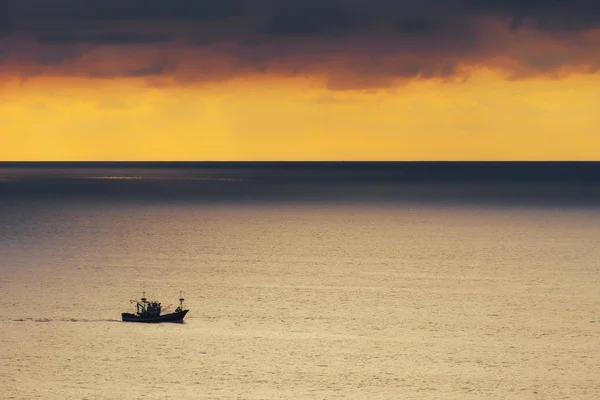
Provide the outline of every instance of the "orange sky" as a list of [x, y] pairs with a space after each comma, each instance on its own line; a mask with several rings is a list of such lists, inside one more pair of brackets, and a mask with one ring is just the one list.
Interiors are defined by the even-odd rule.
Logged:
[[194, 86], [150, 87], [141, 79], [92, 80], [84, 78], [32, 78], [22, 85], [16, 80], [5, 82], [0, 97], [1, 140], [0, 159], [6, 161], [83, 160], [600, 160], [600, 118], [597, 114], [600, 74], [573, 75], [562, 79], [537, 78], [508, 82], [493, 70], [479, 69], [466, 82], [414, 81], [396, 88], [347, 91], [327, 90], [317, 79], [291, 78], [236, 79], [225, 82]]
[[[176, 22], [183, 14], [197, 10], [183, 1], [170, 11], [173, 21], [160, 20], [170, 6], [154, 3], [151, 12], [139, 5], [136, 22], [124, 23], [117, 11], [129, 15], [130, 10], [115, 0], [98, 23], [89, 29], [85, 12], [82, 26], [69, 19], [74, 2], [26, 0], [48, 10], [48, 19], [35, 22], [26, 7], [10, 11], [23, 18], [0, 22], [0, 161], [115, 161], [352, 160], [600, 160], [600, 118], [598, 114], [600, 80], [600, 26], [587, 26], [586, 12], [577, 12], [555, 26], [565, 10], [507, 8], [505, 12], [530, 12], [532, 17], [516, 24], [489, 3], [491, 15], [467, 7], [459, 17], [441, 11], [408, 20], [401, 19], [414, 3], [401, 1], [391, 20], [383, 20], [395, 6], [393, 1], [379, 0], [372, 2], [381, 19], [367, 19], [355, 27], [352, 14], [347, 21], [340, 2], [323, 0], [337, 11], [319, 21], [312, 18], [320, 2], [308, 1], [315, 9], [305, 14], [303, 3], [287, 2], [299, 9], [292, 15], [276, 8], [265, 26], [253, 11], [246, 17], [221, 18], [215, 8], [214, 20], [199, 14], [196, 20]], [[372, 6], [368, 0], [354, 3], [357, 17]], [[570, 19], [579, 21], [581, 28], [570, 26]], [[440, 6], [443, 0], [430, 0]]]

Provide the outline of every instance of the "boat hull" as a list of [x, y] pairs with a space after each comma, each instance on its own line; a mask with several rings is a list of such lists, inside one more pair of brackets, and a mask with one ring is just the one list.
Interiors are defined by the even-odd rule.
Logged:
[[168, 314], [152, 317], [147, 317], [139, 316], [135, 314], [127, 313], [122, 313], [122, 321], [126, 322], [157, 323], [166, 322], [182, 323], [185, 316], [189, 310], [184, 310], [182, 311]]

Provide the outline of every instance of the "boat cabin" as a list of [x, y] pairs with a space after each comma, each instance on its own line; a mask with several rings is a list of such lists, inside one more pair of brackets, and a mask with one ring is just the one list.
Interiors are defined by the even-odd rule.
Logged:
[[137, 306], [137, 315], [142, 316], [159, 316], [161, 312], [161, 303], [153, 301], [149, 302], [145, 297], [142, 297], [140, 302], [136, 302]]

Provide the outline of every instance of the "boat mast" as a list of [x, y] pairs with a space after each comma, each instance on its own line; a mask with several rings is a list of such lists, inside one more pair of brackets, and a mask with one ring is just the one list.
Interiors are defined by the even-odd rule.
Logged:
[[182, 292], [180, 289], [180, 299], [179, 297], [180, 305], [180, 310], [183, 311], [183, 304], [184, 298], [182, 296]]
[[141, 299], [141, 302], [138, 302], [138, 314], [142, 314], [146, 312], [147, 308], [146, 307], [147, 300], [145, 296], [145, 290]]

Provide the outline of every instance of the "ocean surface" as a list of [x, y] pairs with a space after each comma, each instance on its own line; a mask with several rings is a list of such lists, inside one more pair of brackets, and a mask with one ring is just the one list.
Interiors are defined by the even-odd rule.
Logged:
[[[0, 399], [600, 399], [600, 165], [593, 163], [299, 163], [205, 164], [1, 164], [0, 174]], [[181, 290], [190, 311], [183, 324], [141, 324], [120, 322], [121, 313], [135, 309], [129, 301], [145, 296], [176, 308]]]

